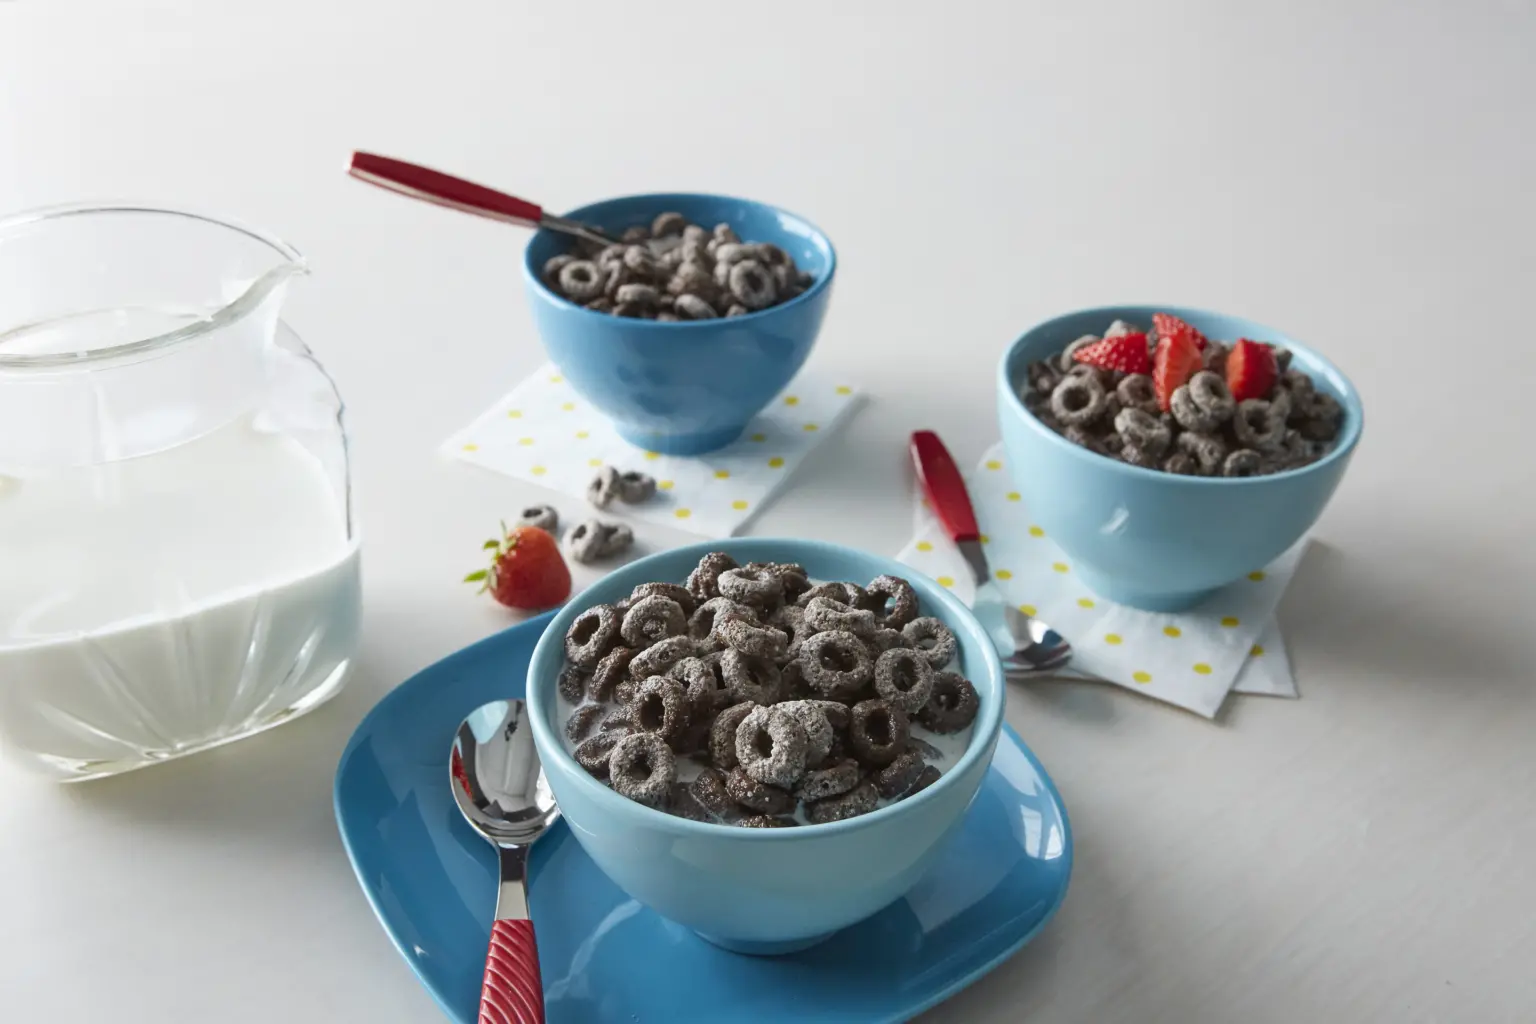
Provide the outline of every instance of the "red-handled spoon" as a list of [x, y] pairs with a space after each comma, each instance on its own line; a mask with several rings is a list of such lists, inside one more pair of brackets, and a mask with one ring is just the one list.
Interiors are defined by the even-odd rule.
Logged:
[[995, 584], [985, 554], [974, 509], [959, 468], [939, 437], [933, 431], [917, 431], [911, 435], [910, 450], [917, 477], [932, 509], [948, 536], [955, 542], [973, 574], [977, 589], [972, 611], [996, 641], [1003, 656], [1007, 677], [1017, 679], [1058, 671], [1071, 659], [1071, 645], [1050, 627], [1009, 603]]
[[496, 847], [500, 862], [500, 888], [486, 959], [478, 1024], [544, 1024], [543, 992], [533, 923], [529, 917], [526, 882], [528, 848], [561, 816], [542, 772], [523, 700], [508, 700], [486, 704], [469, 715], [457, 730], [450, 758], [450, 783], [457, 805], [472, 827]]
[[615, 240], [594, 227], [546, 212], [538, 204], [422, 166], [366, 152], [354, 152], [347, 169], [350, 175], [360, 180], [406, 196], [475, 215], [534, 228], [545, 228], [577, 237], [601, 245], [613, 244]]

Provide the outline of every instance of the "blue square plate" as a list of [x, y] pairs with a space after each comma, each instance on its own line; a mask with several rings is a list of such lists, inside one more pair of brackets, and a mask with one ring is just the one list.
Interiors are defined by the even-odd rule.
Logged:
[[[988, 777], [937, 867], [902, 900], [808, 951], [777, 958], [744, 957], [720, 950], [627, 897], [593, 865], [563, 824], [535, 845], [530, 866], [530, 887], [550, 1024], [751, 1023], [785, 1020], [866, 1024], [907, 1020], [972, 982], [1021, 947], [1051, 918], [1065, 896], [1074, 852], [1066, 812], [1049, 777], [1018, 736], [1005, 725]], [[522, 696], [532, 649], [551, 616], [545, 615], [488, 638], [426, 669], [386, 696], [358, 727], [339, 764], [333, 799], [342, 837], [362, 887], [393, 942], [449, 1017], [460, 1024], [474, 1023], [498, 882], [493, 850], [462, 819], [449, 793], [447, 761], [452, 737], [463, 716], [484, 702]]]

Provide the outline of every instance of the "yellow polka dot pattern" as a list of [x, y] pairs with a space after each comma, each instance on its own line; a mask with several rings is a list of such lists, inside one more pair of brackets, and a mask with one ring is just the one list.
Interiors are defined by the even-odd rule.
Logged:
[[679, 519], [687, 519], [692, 515], [691, 510], [687, 508], [677, 508], [674, 513], [675, 517]]
[[575, 438], [582, 440], [588, 439], [590, 435], [589, 431], [582, 430], [575, 433]]
[[746, 500], [737, 499], [732, 502], [732, 508], [738, 511], [746, 510], [749, 506], [749, 504]]
[[535, 439], [531, 437], [521, 437], [517, 443], [521, 446], [530, 446], [535, 443]]
[[1123, 642], [1122, 637], [1117, 634], [1111, 633], [1106, 635], [1104, 639], [1106, 644], [1113, 646], [1118, 646]]
[[991, 471], [1001, 470], [1003, 463], [997, 460], [987, 460], [985, 463], [985, 468]]
[[474, 452], [479, 450], [479, 445], [472, 443], [463, 444], [463, 450], [467, 452]]
[[1253, 657], [1260, 657], [1264, 655], [1265, 651], [1264, 646], [1255, 643], [1250, 650], [1250, 655]]
[[1163, 628], [1162, 632], [1167, 636], [1171, 638], [1178, 638], [1182, 635], [1182, 631], [1178, 626], [1168, 625]]
[[561, 404], [562, 411], [568, 412], [574, 411], [576, 407], [575, 403], [569, 402]]
[[816, 432], [820, 427], [815, 423], [805, 423], [802, 429], [807, 432]]
[[1017, 502], [1021, 500], [1021, 495], [1017, 492], [1007, 492], [1006, 499], [1011, 502]]
[[1211, 674], [1212, 670], [1211, 666], [1207, 663], [1201, 662], [1195, 664], [1193, 667], [1193, 671], [1201, 675], [1207, 675]]
[[835, 390], [836, 394], [843, 396], [852, 395], [852, 388], [845, 386], [838, 386]]
[[1069, 566], [1063, 562], [1055, 562], [1052, 566], [1053, 570], [1058, 573], [1069, 573]]
[[795, 406], [799, 404], [799, 398], [795, 396], [791, 395], [785, 397], [783, 401], [786, 406]]
[[1096, 606], [1093, 599], [1085, 597], [1077, 599], [1078, 606], [1085, 609], [1090, 609]]
[[762, 443], [767, 441], [767, 435], [762, 433], [756, 433], [750, 436], [749, 441], [756, 443]]
[[1240, 625], [1240, 619], [1232, 616], [1222, 617], [1220, 621], [1221, 626], [1227, 628], [1234, 628]]
[[521, 410], [514, 409], [507, 412], [507, 417], [510, 419], [518, 419], [522, 418], [523, 414]]
[[654, 451], [646, 451], [643, 456], [644, 459], [648, 461], [654, 461], [660, 459], [660, 454]]
[[1018, 606], [1018, 610], [1023, 614], [1030, 617], [1034, 617], [1038, 612], [1036, 606], [1029, 604], [1022, 604]]
[[539, 465], [532, 467], [530, 471], [534, 476], [541, 476], [545, 475], [547, 471], [546, 467]]
[[770, 468], [780, 468], [784, 466], [785, 460], [781, 457], [773, 457], [768, 460], [768, 464]]
[[717, 479], [728, 479], [730, 475], [729, 471], [724, 469], [719, 469], [714, 472], [714, 477]]
[[1145, 671], [1137, 671], [1133, 672], [1132, 679], [1139, 684], [1147, 684], [1151, 682], [1153, 678], [1151, 674]]
[[658, 482], [658, 489], [665, 491], [669, 491], [673, 489], [675, 483], [671, 480], [662, 480]]
[[588, 466], [594, 468], [600, 467], [604, 464], [601, 458], [592, 458], [588, 460]]
[[944, 574], [943, 576], [937, 577], [937, 582], [942, 586], [948, 588], [953, 587], [955, 582], [953, 578]]
[[983, 544], [988, 544], [991, 540], [990, 535], [983, 533], [978, 535], [979, 542]]
[[1263, 581], [1266, 577], [1266, 573], [1262, 571], [1249, 572], [1247, 578], [1252, 581], [1257, 582]]
[[933, 550], [933, 546], [931, 542], [925, 541], [919, 541], [916, 546], [916, 550], [923, 552], [929, 552]]
[[1000, 569], [995, 572], [996, 579], [1005, 581], [1011, 579], [1013, 575], [1011, 571], [1006, 569]]
[[1032, 525], [1028, 528], [1028, 532], [1031, 537], [1040, 538], [1045, 537], [1045, 531], [1039, 525]]

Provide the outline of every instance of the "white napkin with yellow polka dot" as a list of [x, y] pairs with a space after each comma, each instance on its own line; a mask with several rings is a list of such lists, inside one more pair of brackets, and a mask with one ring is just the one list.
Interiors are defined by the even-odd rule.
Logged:
[[553, 364], [546, 364], [444, 445], [446, 455], [584, 500], [596, 469], [605, 464], [649, 474], [658, 480], [657, 497], [638, 506], [616, 502], [600, 514], [604, 519], [629, 518], [658, 523], [710, 538], [732, 536], [754, 518], [784, 485], [799, 463], [855, 410], [862, 396], [851, 384], [805, 369], [748, 427], [740, 440], [723, 449], [696, 457], [667, 456], [634, 447], [620, 437], [605, 417], [579, 397]]
[[[1075, 651], [1069, 675], [1108, 681], [1213, 718], [1229, 691], [1293, 697], [1298, 695], [1273, 614], [1308, 541], [1304, 539], [1270, 564], [1225, 588], [1195, 608], [1179, 613], [1146, 612], [1118, 605], [1091, 594], [1072, 571], [1071, 560], [1032, 521], [1006, 470], [1001, 444], [988, 451], [967, 482], [997, 586], [1028, 615], [1037, 616], [1070, 640]], [[937, 522], [925, 514], [919, 517], [917, 534], [897, 558], [941, 582], [969, 604], [974, 600], [974, 582], [965, 561]]]

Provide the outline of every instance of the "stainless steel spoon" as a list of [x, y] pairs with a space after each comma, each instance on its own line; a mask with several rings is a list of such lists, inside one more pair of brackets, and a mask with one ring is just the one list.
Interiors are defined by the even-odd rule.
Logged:
[[528, 848], [561, 816], [542, 772], [523, 700], [506, 700], [485, 704], [470, 714], [457, 730], [450, 758], [450, 783], [457, 806], [473, 828], [497, 848], [500, 864], [500, 886], [485, 968], [479, 1016], [480, 1024], [544, 1024], [543, 993], [533, 924], [529, 917], [526, 884]]
[[1065, 667], [1073, 655], [1069, 642], [1046, 624], [1029, 616], [1007, 602], [994, 581], [984, 553], [974, 510], [962, 477], [950, 453], [933, 431], [918, 431], [912, 435], [910, 449], [917, 476], [935, 514], [971, 569], [977, 587], [972, 611], [1002, 651], [1006, 678], [1016, 681], [1049, 674]]

